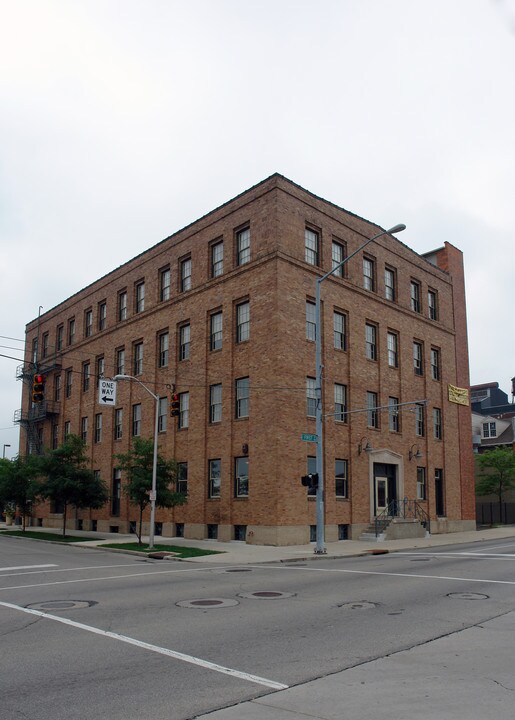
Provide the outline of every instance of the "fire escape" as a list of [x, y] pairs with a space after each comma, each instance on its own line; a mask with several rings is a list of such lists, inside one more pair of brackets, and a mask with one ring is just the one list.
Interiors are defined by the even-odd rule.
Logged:
[[[28, 409], [22, 408], [14, 412], [14, 422], [19, 424], [25, 430], [27, 446], [26, 450], [27, 454], [41, 454], [43, 450], [43, 430], [44, 422], [59, 414], [60, 410], [60, 403], [46, 398], [50, 390], [48, 383], [50, 374], [61, 370], [61, 355], [56, 353], [52, 356], [45, 358], [37, 365], [30, 363], [18, 366], [15, 377], [29, 386], [27, 405]], [[32, 403], [31, 390], [35, 374], [43, 375], [47, 386], [45, 390], [45, 397], [42, 402]]]

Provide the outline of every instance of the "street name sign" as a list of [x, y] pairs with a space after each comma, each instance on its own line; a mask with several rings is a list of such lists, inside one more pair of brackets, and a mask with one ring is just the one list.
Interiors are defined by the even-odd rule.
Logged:
[[99, 381], [99, 388], [98, 403], [101, 405], [107, 405], [114, 406], [116, 402], [116, 391], [117, 383], [115, 380], [101, 379]]
[[315, 434], [311, 434], [303, 433], [301, 436], [301, 440], [311, 442], [317, 442], [319, 437]]

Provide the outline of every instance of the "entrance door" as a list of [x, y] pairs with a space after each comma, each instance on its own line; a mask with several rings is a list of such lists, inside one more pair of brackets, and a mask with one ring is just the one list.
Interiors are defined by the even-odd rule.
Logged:
[[375, 514], [377, 515], [383, 512], [386, 508], [388, 504], [388, 477], [375, 477]]

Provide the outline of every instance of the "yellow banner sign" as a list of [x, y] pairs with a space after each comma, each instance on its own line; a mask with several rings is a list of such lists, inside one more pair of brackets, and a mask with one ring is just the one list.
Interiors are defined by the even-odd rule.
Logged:
[[469, 393], [468, 389], [456, 387], [450, 384], [448, 386], [448, 397], [449, 401], [458, 404], [468, 406], [469, 404]]

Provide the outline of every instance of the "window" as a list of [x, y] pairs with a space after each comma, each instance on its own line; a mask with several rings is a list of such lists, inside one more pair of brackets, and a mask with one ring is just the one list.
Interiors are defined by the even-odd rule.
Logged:
[[223, 273], [223, 258], [224, 254], [223, 241], [219, 241], [211, 245], [211, 277], [213, 278], [221, 276]]
[[236, 264], [239, 266], [250, 262], [250, 228], [248, 227], [241, 230], [236, 233]]
[[316, 305], [310, 301], [306, 301], [306, 339], [312, 341], [316, 341]]
[[68, 321], [68, 345], [73, 345], [75, 341], [75, 336], [76, 326], [75, 319], [73, 318]]
[[317, 404], [316, 391], [315, 387], [316, 385], [316, 379], [311, 377], [306, 377], [306, 388], [307, 410], [307, 417], [315, 417]]
[[82, 417], [81, 420], [81, 439], [85, 442], [87, 442], [88, 430], [88, 417]]
[[170, 299], [171, 277], [170, 268], [165, 268], [160, 271], [159, 276], [159, 297], [161, 302], [166, 301]]
[[121, 470], [118, 468], [114, 468], [113, 471], [112, 487], [111, 498], [111, 516], [116, 517], [120, 515], [121, 501]]
[[125, 348], [121, 348], [116, 351], [116, 374], [125, 374]]
[[144, 281], [141, 281], [135, 284], [135, 312], [140, 313], [144, 311], [145, 307], [145, 285]]
[[66, 439], [67, 436], [71, 434], [71, 422], [69, 421], [65, 421], [64, 426], [64, 438]]
[[215, 312], [210, 317], [210, 350], [218, 350], [222, 348], [222, 336], [223, 320], [223, 316], [222, 312]]
[[180, 361], [188, 359], [190, 356], [190, 324], [185, 324], [180, 327], [179, 332], [179, 359]]
[[158, 432], [166, 432], [167, 428], [168, 406], [168, 397], [160, 397], [158, 404]]
[[249, 492], [248, 473], [248, 457], [237, 457], [235, 460], [235, 497], [248, 497]]
[[102, 439], [102, 413], [96, 413], [95, 416], [94, 439], [94, 443], [100, 443]]
[[136, 437], [140, 436], [141, 432], [141, 404], [134, 404], [132, 407], [132, 436]]
[[496, 422], [486, 422], [484, 423], [483, 424], [483, 438], [495, 438], [497, 434], [496, 431]]
[[114, 439], [119, 441], [122, 437], [123, 433], [123, 409], [119, 408], [115, 409], [114, 418]]
[[189, 427], [189, 392], [184, 392], [179, 394], [179, 406], [178, 429], [185, 429]]
[[348, 485], [348, 461], [345, 459], [335, 459], [335, 493], [336, 497], [349, 498]]
[[72, 391], [73, 375], [73, 371], [72, 369], [68, 369], [67, 371], [66, 369], [65, 380], [65, 394], [66, 398], [70, 398], [71, 396]]
[[192, 264], [191, 257], [183, 259], [180, 263], [180, 291], [185, 292], [191, 289], [192, 285], [191, 276], [192, 278]]
[[42, 357], [44, 358], [48, 357], [49, 351], [49, 333], [44, 333], [42, 339]]
[[420, 284], [416, 281], [411, 281], [410, 285], [411, 291], [411, 308], [414, 312], [421, 313], [421, 291]]
[[158, 344], [159, 348], [158, 353], [158, 367], [162, 368], [168, 366], [169, 352], [169, 332], [164, 332], [159, 334], [158, 339]]
[[417, 500], [426, 500], [426, 467], [417, 467]]
[[363, 260], [363, 286], [366, 290], [375, 291], [375, 264], [374, 260], [370, 258], [364, 257]]
[[346, 385], [335, 383], [334, 386], [334, 393], [335, 413], [334, 417], [336, 421], [342, 422], [346, 422], [347, 400], [347, 389]]
[[133, 349], [133, 374], [136, 376], [141, 375], [143, 371], [143, 342], [139, 342], [134, 344]]
[[89, 338], [92, 334], [93, 330], [93, 313], [92, 309], [88, 309], [85, 313], [84, 320], [84, 336]]
[[378, 402], [377, 401], [377, 393], [368, 391], [366, 394], [367, 418], [367, 424], [369, 428], [379, 429], [379, 413], [377, 409]]
[[236, 306], [236, 342], [239, 343], [248, 341], [250, 336], [250, 303], [247, 301]]
[[188, 462], [180, 462], [178, 464], [177, 483], [176, 488], [177, 492], [187, 495], [188, 493]]
[[90, 380], [90, 362], [84, 362], [82, 369], [82, 381], [83, 391], [85, 392], [89, 390]]
[[96, 382], [97, 388], [99, 385], [99, 381], [104, 378], [105, 372], [105, 361], [103, 356], [102, 356], [96, 359]]
[[208, 498], [218, 498], [221, 494], [221, 459], [211, 459], [208, 464]]
[[310, 264], [315, 266], [319, 266], [319, 233], [311, 229], [307, 228], [305, 230], [305, 261]]
[[61, 398], [61, 375], [56, 375], [54, 378], [54, 401], [59, 402]]
[[346, 350], [346, 316], [339, 312], [335, 311], [333, 315], [334, 341], [334, 345], [335, 349]]
[[418, 437], [423, 437], [425, 434], [425, 420], [424, 405], [420, 404], [415, 404], [415, 432]]
[[387, 352], [388, 366], [396, 368], [398, 367], [398, 338], [397, 334], [392, 332], [387, 332]]
[[243, 418], [249, 416], [249, 394], [250, 390], [248, 377], [244, 377], [236, 380], [235, 387], [236, 385], [236, 418]]
[[35, 365], [37, 363], [38, 355], [38, 339], [37, 337], [32, 340], [32, 361]]
[[413, 355], [414, 371], [416, 375], [421, 376], [423, 375], [423, 348], [421, 343], [414, 341], [413, 344]]
[[123, 321], [127, 319], [127, 291], [121, 291], [118, 296], [118, 320]]
[[222, 421], [222, 384], [215, 384], [210, 386], [210, 408], [209, 423], [215, 423]]
[[433, 426], [434, 438], [440, 440], [442, 439], [442, 416], [441, 409], [437, 408], [433, 408]]
[[56, 330], [56, 350], [60, 352], [63, 348], [64, 340], [64, 327], [63, 325], [59, 325]]
[[388, 402], [388, 407], [389, 429], [392, 432], [400, 432], [400, 419], [399, 408], [398, 406], [399, 402], [398, 398], [394, 397], [389, 397]]
[[437, 292], [433, 290], [428, 290], [428, 315], [431, 320], [438, 320], [438, 311], [437, 296]]
[[396, 299], [396, 273], [393, 269], [386, 267], [385, 270], [384, 280], [385, 286], [385, 298], [393, 303]]
[[58, 424], [53, 424], [52, 427], [52, 449], [57, 449], [58, 445], [59, 445], [59, 428]]
[[107, 306], [106, 301], [101, 301], [98, 306], [98, 328], [100, 332], [106, 329], [107, 317]]
[[365, 327], [366, 353], [366, 357], [371, 360], [377, 360], [377, 330], [376, 326], [369, 323], [367, 323]]
[[344, 277], [344, 266], [340, 265], [345, 258], [345, 246], [340, 242], [333, 240], [332, 243], [332, 269], [336, 271], [332, 274], [338, 277]]
[[432, 379], [436, 380], [440, 380], [440, 350], [433, 348], [431, 350], [431, 375]]

